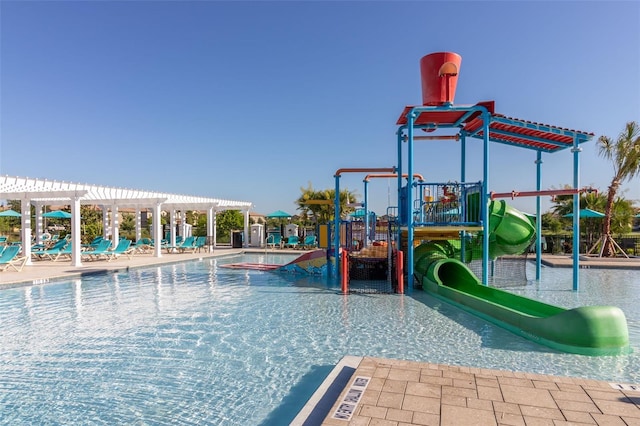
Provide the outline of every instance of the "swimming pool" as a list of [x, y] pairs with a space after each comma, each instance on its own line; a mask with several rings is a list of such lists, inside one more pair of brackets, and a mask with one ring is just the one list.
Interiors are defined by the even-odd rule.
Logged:
[[640, 279], [636, 271], [581, 270], [581, 292], [571, 292], [571, 269], [544, 268], [542, 282], [508, 289], [566, 307], [591, 304], [616, 304], [627, 314], [634, 354], [614, 357], [588, 357], [558, 353], [528, 341], [415, 290], [409, 296], [360, 294], [344, 296], [319, 277], [283, 276], [267, 272], [224, 269], [219, 265], [238, 262], [286, 263], [288, 256], [245, 255], [175, 264], [34, 286], [0, 290], [0, 424], [181, 424], [270, 425], [288, 424], [324, 377], [344, 355], [366, 355], [460, 365], [586, 377], [626, 383], [640, 384]]

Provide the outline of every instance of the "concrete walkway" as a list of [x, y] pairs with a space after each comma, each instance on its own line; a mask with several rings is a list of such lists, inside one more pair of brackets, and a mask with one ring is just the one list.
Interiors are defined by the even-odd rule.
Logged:
[[381, 426], [436, 425], [443, 426], [506, 425], [538, 426], [581, 425], [640, 426], [640, 384], [612, 384], [602, 381], [446, 365], [365, 357], [360, 359], [355, 371], [322, 422], [311, 419], [301, 424], [320, 424], [330, 426], [356, 425]]

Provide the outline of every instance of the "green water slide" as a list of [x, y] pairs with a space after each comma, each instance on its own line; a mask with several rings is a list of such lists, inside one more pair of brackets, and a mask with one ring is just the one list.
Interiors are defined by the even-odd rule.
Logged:
[[[423, 243], [414, 250], [414, 270], [417, 280], [422, 283], [423, 289], [437, 297], [533, 341], [561, 351], [586, 355], [616, 355], [630, 352], [627, 323], [624, 313], [619, 308], [611, 306], [589, 306], [567, 309], [548, 304], [484, 285], [463, 262], [453, 258], [457, 251], [452, 243], [445, 241]], [[490, 218], [488, 227], [490, 246], [489, 250], [491, 258], [507, 254], [519, 254], [526, 250], [535, 235], [534, 226], [527, 216], [507, 205], [504, 201], [492, 201], [489, 207]]]

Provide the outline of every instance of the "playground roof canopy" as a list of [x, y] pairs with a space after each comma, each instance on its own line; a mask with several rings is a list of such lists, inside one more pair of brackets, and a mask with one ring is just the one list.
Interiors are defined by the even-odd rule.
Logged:
[[[501, 143], [546, 152], [554, 152], [572, 147], [575, 138], [579, 144], [590, 140], [594, 137], [593, 133], [576, 130], [514, 118], [495, 113], [493, 100], [470, 106], [467, 111], [463, 108], [435, 107], [417, 107], [424, 110], [416, 111], [417, 116], [414, 121], [415, 126], [426, 126], [430, 129], [460, 127], [467, 135], [477, 138], [483, 138], [483, 121], [480, 112], [472, 108], [476, 106], [483, 106], [488, 110], [491, 116], [489, 126], [489, 141]], [[407, 125], [407, 114], [416, 106], [406, 106], [397, 121], [396, 125]]]

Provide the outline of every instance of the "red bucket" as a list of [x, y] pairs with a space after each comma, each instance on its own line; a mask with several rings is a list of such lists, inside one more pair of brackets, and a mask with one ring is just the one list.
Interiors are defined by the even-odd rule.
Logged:
[[420, 60], [423, 105], [435, 105], [452, 104], [455, 97], [455, 93], [461, 61], [461, 56], [455, 53], [449, 52], [437, 52], [425, 56]]

